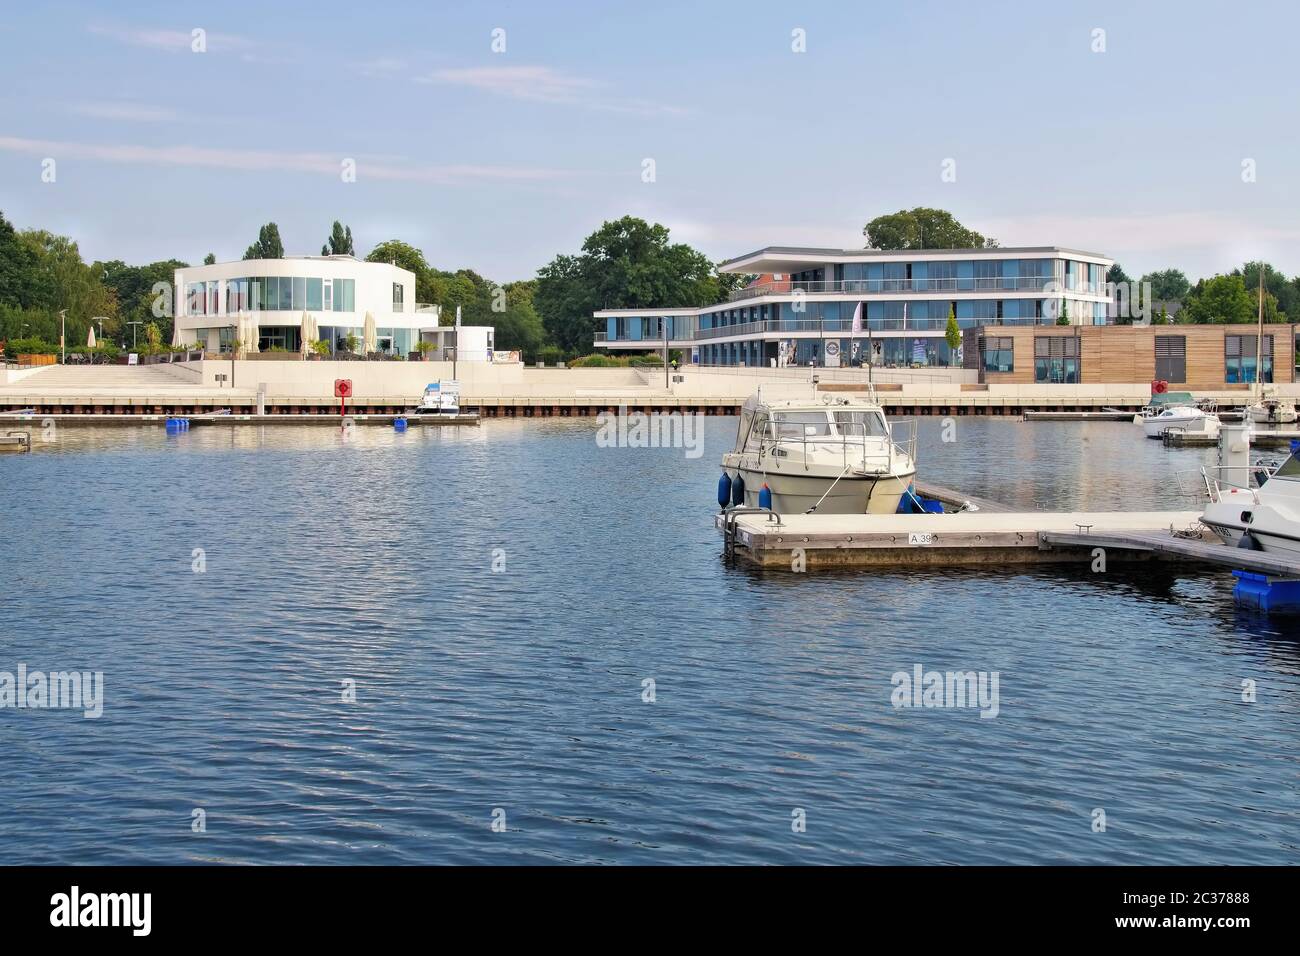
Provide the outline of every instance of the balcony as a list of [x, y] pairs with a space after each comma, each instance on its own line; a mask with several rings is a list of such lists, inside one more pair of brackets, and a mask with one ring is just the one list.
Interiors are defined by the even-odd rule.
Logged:
[[[947, 318], [908, 319], [900, 319], [868, 319], [857, 333], [852, 332], [852, 319], [771, 319], [695, 330], [691, 341], [706, 342], [718, 339], [756, 334], [774, 336], [804, 333], [841, 337], [848, 335], [869, 336], [872, 332], [891, 331], [940, 332], [946, 329]], [[1020, 318], [968, 317], [958, 319], [958, 328], [963, 329], [985, 325], [1042, 325], [1053, 324], [1049, 318]], [[609, 337], [606, 331], [597, 331], [593, 337], [596, 344], [643, 342], [647, 348], [662, 346], [662, 340]]]
[[1034, 276], [1030, 277], [887, 279], [851, 279], [831, 281], [775, 281], [747, 287], [731, 294], [729, 302], [771, 295], [788, 295], [799, 292], [806, 294], [878, 295], [908, 293], [1019, 291], [1045, 292], [1048, 285], [1056, 280], [1051, 277]]

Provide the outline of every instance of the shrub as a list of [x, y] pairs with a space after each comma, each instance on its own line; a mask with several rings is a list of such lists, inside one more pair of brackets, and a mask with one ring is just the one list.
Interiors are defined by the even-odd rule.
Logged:
[[39, 338], [33, 337], [14, 339], [7, 342], [5, 350], [7, 355], [14, 356], [21, 354], [58, 354], [58, 347]]

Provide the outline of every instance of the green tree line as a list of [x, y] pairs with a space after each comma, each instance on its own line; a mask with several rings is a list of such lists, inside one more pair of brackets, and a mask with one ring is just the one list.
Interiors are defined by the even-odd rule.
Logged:
[[[571, 358], [591, 352], [595, 333], [605, 325], [591, 314], [599, 309], [695, 307], [723, 302], [751, 277], [721, 272], [706, 255], [686, 244], [673, 242], [666, 226], [627, 216], [601, 224], [574, 253], [559, 253], [532, 278], [499, 283], [470, 269], [443, 270], [430, 263], [420, 249], [398, 238], [379, 243], [365, 257], [367, 261], [393, 263], [415, 274], [417, 301], [442, 306], [441, 323], [451, 325], [459, 306], [464, 324], [493, 326], [498, 348], [521, 351], [527, 360]], [[0, 340], [37, 338], [54, 345], [59, 339], [59, 310], [66, 309], [68, 347], [84, 344], [92, 321], [107, 340], [129, 344], [131, 324], [138, 322], [141, 340], [171, 342], [173, 324], [168, 314], [155, 315], [158, 288], [170, 288], [175, 269], [188, 266], [178, 258], [132, 266], [120, 260], [84, 262], [75, 240], [40, 229], [17, 229], [0, 213]], [[1174, 322], [1245, 323], [1255, 321], [1260, 268], [1264, 271], [1266, 320], [1279, 322], [1300, 319], [1300, 276], [1288, 278], [1268, 263], [1248, 262], [1231, 272], [1191, 282], [1175, 267], [1143, 275], [1155, 303], [1182, 302]], [[921, 207], [875, 218], [863, 228], [869, 248], [996, 248], [997, 241], [965, 227], [946, 211]], [[244, 258], [282, 258], [285, 254], [278, 226], [272, 222], [262, 226]], [[321, 252], [327, 255], [355, 254], [351, 228], [335, 220]], [[1106, 276], [1112, 282], [1131, 281], [1117, 262]], [[1155, 321], [1170, 321], [1168, 315], [1155, 310]]]

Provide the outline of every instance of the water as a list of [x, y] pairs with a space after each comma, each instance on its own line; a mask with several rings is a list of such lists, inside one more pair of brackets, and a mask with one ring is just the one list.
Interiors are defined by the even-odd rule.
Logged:
[[[708, 419], [703, 457], [668, 449], [598, 449], [592, 420], [487, 421], [479, 429], [361, 429], [348, 441], [332, 429], [306, 427], [65, 430], [29, 455], [0, 457], [0, 668], [103, 670], [107, 701], [98, 721], [69, 710], [0, 710], [0, 863], [353, 862], [906, 863], [1296, 863], [1300, 626], [1236, 611], [1226, 573], [1071, 569], [767, 575], [723, 566], [711, 520], [719, 454], [733, 441], [734, 419]], [[920, 423], [921, 472], [934, 481], [1025, 507], [1144, 509], [1187, 506], [1170, 478], [1214, 453], [1166, 449], [1125, 423], [1060, 424], [962, 418], [952, 444], [932, 418]], [[1000, 711], [893, 709], [891, 675], [919, 663], [928, 669], [1000, 672]], [[1241, 702], [1242, 680], [1256, 681], [1257, 702]], [[1091, 832], [1095, 808], [1106, 811], [1106, 833]], [[807, 832], [791, 832], [794, 810], [806, 811]], [[495, 808], [505, 812], [506, 833], [491, 830]], [[195, 809], [206, 813], [206, 832], [192, 832]], [[646, 678], [654, 679], [655, 702], [641, 701]], [[344, 681], [355, 681], [356, 702], [343, 702]]]

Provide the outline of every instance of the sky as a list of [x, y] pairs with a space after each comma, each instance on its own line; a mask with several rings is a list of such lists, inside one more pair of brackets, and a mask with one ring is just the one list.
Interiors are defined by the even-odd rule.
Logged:
[[1293, 52], [1300, 16], [1297, 3], [1099, 2], [673, 2], [210, 2], [0, 2], [0, 211], [20, 228], [45, 228], [75, 238], [86, 260], [238, 259], [265, 221], [277, 221], [288, 254], [318, 254], [335, 218], [351, 225], [360, 256], [387, 238], [409, 241], [440, 269], [471, 268], [500, 282], [528, 278], [559, 253], [573, 253], [600, 223], [629, 213], [657, 222], [717, 261], [773, 244], [860, 248], [863, 225], [874, 216], [920, 205], [937, 206], [1004, 245], [1057, 245], [1109, 254], [1131, 275], [1176, 266], [1194, 280], [1263, 256], [1289, 275], [1300, 273], [1300, 75]]

